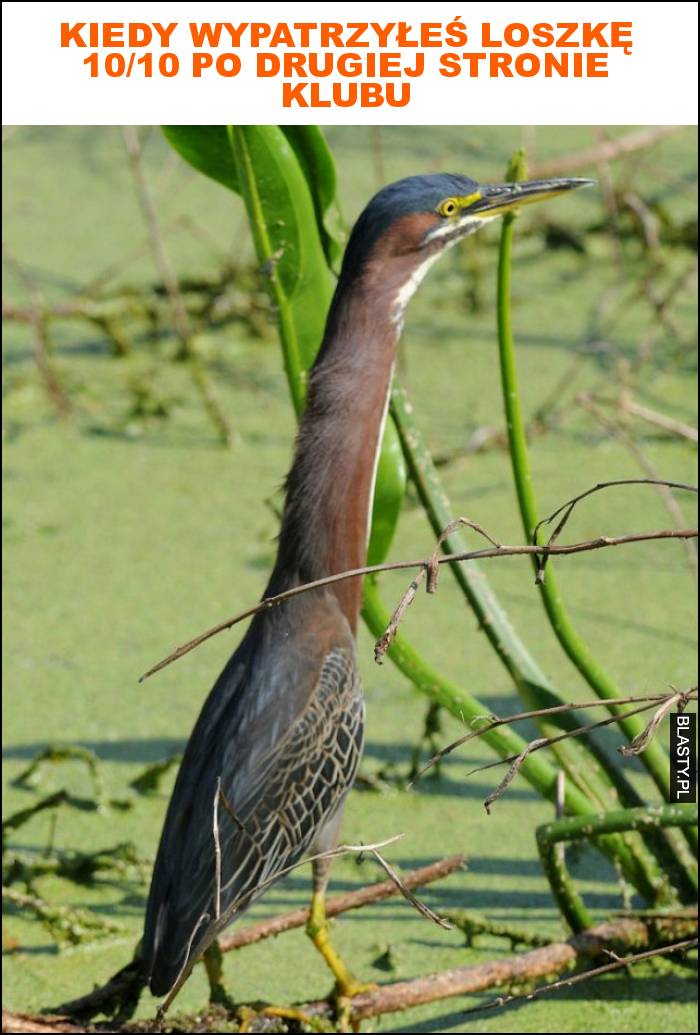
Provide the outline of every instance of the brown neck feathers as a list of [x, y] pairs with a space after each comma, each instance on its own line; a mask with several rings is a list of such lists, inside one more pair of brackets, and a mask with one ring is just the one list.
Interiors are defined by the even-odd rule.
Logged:
[[[299, 429], [293, 463], [286, 482], [287, 494], [280, 535], [278, 558], [268, 592], [365, 565], [376, 465], [403, 308], [410, 293], [415, 271], [421, 264], [414, 251], [392, 256], [390, 262], [382, 252], [392, 244], [388, 239], [381, 253], [378, 248], [360, 273], [351, 278], [341, 277], [329, 314], [324, 340], [311, 375], [306, 408]], [[358, 577], [331, 586], [353, 630], [359, 617], [362, 579]]]

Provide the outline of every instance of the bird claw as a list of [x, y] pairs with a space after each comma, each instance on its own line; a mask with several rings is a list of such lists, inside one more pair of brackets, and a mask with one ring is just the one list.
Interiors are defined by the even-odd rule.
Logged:
[[341, 986], [336, 986], [337, 994], [335, 998], [352, 999], [361, 994], [368, 992], [375, 991], [379, 985], [371, 982], [363, 983], [352, 979], [350, 982]]
[[256, 1019], [261, 1018], [288, 1020], [296, 1022], [303, 1030], [323, 1032], [329, 1030], [323, 1023], [321, 1019], [312, 1016], [299, 1008], [288, 1006], [278, 1006], [267, 1004], [254, 1009], [248, 1006], [238, 1008], [236, 1014], [239, 1024], [239, 1032], [248, 1033], [257, 1030], [252, 1027]]
[[360, 1022], [352, 1019], [352, 1003], [353, 999], [363, 993], [374, 991], [378, 986], [373, 983], [362, 983], [352, 978], [342, 984], [337, 983], [334, 990], [334, 999], [339, 1032], [356, 1032], [360, 1030]]

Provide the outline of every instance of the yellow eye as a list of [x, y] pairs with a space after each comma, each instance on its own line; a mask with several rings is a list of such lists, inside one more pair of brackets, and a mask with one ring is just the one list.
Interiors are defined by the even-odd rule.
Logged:
[[456, 214], [459, 206], [456, 199], [450, 198], [441, 203], [438, 208], [438, 213], [444, 217], [450, 217]]

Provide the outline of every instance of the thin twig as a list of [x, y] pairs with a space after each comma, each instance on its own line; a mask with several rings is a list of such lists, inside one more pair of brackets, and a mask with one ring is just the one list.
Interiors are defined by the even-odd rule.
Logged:
[[[564, 514], [567, 520], [571, 512], [576, 505], [588, 497], [598, 492], [609, 488], [630, 485], [661, 485], [698, 494], [697, 486], [664, 479], [652, 478], [631, 478], [629, 479], [617, 479], [598, 483], [589, 489], [564, 503], [547, 517], [543, 518], [537, 525], [533, 534], [533, 539], [537, 534], [539, 529], [545, 525], [551, 524], [560, 514]], [[557, 535], [564, 526], [557, 526]], [[552, 545], [553, 539], [548, 540], [548, 546]]]
[[655, 251], [659, 246], [659, 220], [657, 215], [635, 191], [627, 191], [622, 194], [621, 202], [636, 215], [641, 226], [647, 251]]
[[[584, 735], [592, 731], [633, 717], [647, 710], [652, 706], [648, 703], [637, 708], [615, 714], [595, 723], [583, 725], [553, 737], [547, 738], [541, 738], [531, 742], [525, 750], [519, 754], [510, 756], [476, 767], [468, 772], [466, 776], [471, 776], [479, 772], [485, 771], [500, 765], [513, 763], [514, 773], [508, 774], [510, 778], [503, 789], [505, 790], [516, 774], [525, 758], [530, 754], [570, 738]], [[689, 696], [689, 700], [697, 700], [695, 696]], [[610, 701], [606, 705], [610, 707]]]
[[3, 245], [3, 259], [13, 270], [21, 281], [29, 298], [29, 305], [27, 309], [28, 322], [31, 328], [34, 358], [39, 373], [43, 380], [48, 397], [59, 417], [67, 417], [73, 410], [73, 405], [56, 372], [52, 358], [44, 303], [38, 285], [23, 266], [11, 254], [6, 245]]
[[634, 152], [652, 147], [662, 139], [679, 131], [683, 127], [666, 125], [635, 130], [623, 136], [605, 140], [592, 147], [531, 166], [530, 176], [542, 178], [558, 175], [615, 160]]
[[491, 1001], [463, 1011], [464, 1015], [469, 1015], [492, 1009], [504, 1007], [518, 1000], [533, 1000], [542, 994], [569, 987], [631, 965], [663, 955], [680, 952], [685, 952], [698, 945], [698, 938], [693, 938], [643, 952], [621, 957], [616, 956], [614, 952], [607, 950], [608, 954], [614, 957], [612, 962], [548, 984], [529, 992], [498, 997]]
[[620, 404], [623, 411], [666, 431], [687, 439], [698, 444], [698, 429], [690, 425], [638, 403], [625, 392], [620, 400]]
[[[304, 907], [239, 929], [227, 938], [219, 938], [219, 946], [222, 952], [238, 949], [295, 928], [303, 927], [309, 919], [311, 909]], [[329, 898], [326, 903], [325, 911], [328, 918], [395, 896], [401, 892], [392, 878], [347, 893]], [[415, 889], [448, 876], [465, 865], [465, 856], [456, 855], [412, 871], [401, 877], [404, 888]]]
[[622, 745], [617, 750], [625, 757], [638, 755], [645, 750], [666, 714], [676, 707], [681, 712], [689, 700], [695, 700], [690, 690], [685, 692], [677, 692], [670, 696], [657, 710], [651, 720], [642, 732], [628, 745]]
[[[291, 588], [281, 593], [264, 599], [257, 604], [217, 624], [174, 650], [166, 657], [148, 670], [139, 678], [140, 683], [182, 657], [214, 636], [229, 629], [244, 620], [301, 594], [349, 579], [386, 571], [406, 570], [412, 568], [425, 569], [432, 562], [430, 558], [365, 566], [331, 575]], [[699, 531], [695, 528], [683, 529], [668, 529], [617, 536], [602, 536], [574, 544], [547, 546], [533, 544], [484, 549], [443, 555], [438, 560], [438, 564], [487, 559], [495, 557], [531, 555], [539, 556], [552, 555], [570, 555], [634, 543], [670, 539], [696, 539]], [[645, 483], [649, 480], [638, 480]]]
[[398, 627], [406, 611], [417, 594], [420, 584], [426, 576], [427, 564], [410, 583], [402, 595], [390, 618], [387, 628], [379, 639], [374, 644], [374, 659], [377, 664], [382, 664], [385, 655], [395, 638], [398, 631]]
[[388, 875], [389, 879], [393, 881], [399, 891], [408, 902], [422, 915], [437, 925], [447, 930], [451, 930], [454, 926], [450, 921], [439, 916], [414, 895], [406, 883], [383, 857], [378, 851], [372, 849], [371, 854]]
[[526, 758], [532, 753], [542, 747], [547, 746], [551, 738], [539, 738], [528, 743], [526, 747], [513, 761], [509, 769], [501, 782], [498, 786], [484, 801], [484, 807], [487, 813], [490, 814], [492, 804], [502, 796], [510, 785], [517, 774]]
[[[594, 701], [575, 702], [523, 712], [504, 718], [493, 716], [484, 716], [485, 723], [477, 729], [473, 729], [449, 744], [433, 755], [416, 774], [407, 786], [409, 788], [431, 768], [440, 762], [444, 757], [473, 739], [501, 726], [513, 724], [517, 722], [591, 708], [606, 708], [608, 703], [599, 699]], [[677, 694], [653, 694], [632, 696], [616, 699], [616, 705], [646, 703], [650, 707], [659, 702], [664, 702], [674, 698]], [[696, 693], [697, 687], [692, 687], [686, 694]]]
[[[687, 287], [695, 283], [698, 266], [698, 260], [696, 255], [690, 265], [678, 275], [663, 294], [658, 290], [657, 281], [654, 269], [642, 277], [640, 294], [650, 303], [658, 325], [678, 341], [682, 341], [682, 335], [670, 312], [671, 305], [678, 295]], [[649, 359], [649, 354], [643, 342], [638, 349], [641, 360]]]
[[221, 802], [229, 815], [241, 833], [245, 833], [252, 841], [252, 836], [234, 810], [228, 801], [220, 783], [219, 788], [218, 795]]
[[436, 593], [439, 575], [440, 551], [443, 544], [458, 528], [466, 526], [476, 531], [485, 538], [495, 547], [500, 549], [500, 545], [477, 523], [465, 517], [458, 517], [452, 521], [442, 530], [431, 558], [422, 567], [416, 578], [412, 580], [399, 601], [382, 636], [376, 641], [374, 649], [374, 659], [377, 664], [382, 664], [385, 655], [397, 635], [399, 625], [405, 613], [417, 594], [421, 582], [426, 578], [426, 591], [431, 594]]
[[153, 198], [145, 177], [142, 160], [142, 148], [137, 129], [132, 126], [124, 126], [122, 133], [139, 203], [141, 208], [155, 264], [171, 304], [174, 328], [184, 354], [189, 354], [191, 333], [188, 315], [182, 297], [178, 280], [173, 268], [162, 236]]
[[[665, 507], [670, 515], [676, 527], [684, 527], [684, 515], [668, 484], [659, 478], [653, 465], [639, 446], [618, 421], [608, 416], [593, 398], [584, 392], [576, 396], [576, 400], [593, 418], [602, 427], [610, 434], [619, 440], [635, 459], [648, 478], [650, 482], [657, 490]], [[692, 542], [685, 540], [682, 542], [692, 576], [697, 580], [698, 574], [698, 559], [696, 550]]]
[[122, 132], [134, 183], [152, 250], [154, 261], [170, 302], [174, 329], [180, 344], [181, 357], [187, 361], [192, 380], [201, 396], [204, 407], [224, 444], [229, 444], [231, 437], [229, 425], [214, 396], [203, 365], [193, 348], [191, 327], [177, 277], [171, 263], [161, 232], [157, 211], [143, 170], [141, 142], [135, 126], [125, 126]]
[[554, 545], [567, 523], [577, 505], [585, 499], [598, 492], [609, 488], [633, 485], [644, 485], [663, 486], [669, 489], [673, 488], [691, 492], [697, 494], [698, 490], [696, 486], [652, 477], [633, 479], [617, 479], [599, 483], [568, 501], [547, 517], [543, 518], [535, 525], [532, 535], [532, 542], [537, 544], [539, 531], [543, 526], [548, 525], [558, 517], [559, 521], [546, 544], [546, 549], [539, 563], [537, 579], [538, 583], [543, 583], [545, 567], [550, 553], [554, 552]]

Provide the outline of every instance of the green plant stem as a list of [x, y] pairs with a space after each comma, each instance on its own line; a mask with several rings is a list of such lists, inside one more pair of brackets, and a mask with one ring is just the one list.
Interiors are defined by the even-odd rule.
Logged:
[[276, 308], [284, 362], [290, 392], [297, 417], [303, 412], [305, 396], [305, 376], [301, 363], [297, 335], [288, 299], [280, 281], [263, 211], [256, 175], [245, 140], [245, 126], [227, 126], [229, 139], [255, 245], [258, 258], [269, 279], [269, 290]]
[[[521, 699], [532, 709], [545, 708], [566, 703], [545, 676], [515, 631], [484, 575], [475, 562], [450, 564], [450, 569], [478, 620], [479, 625], [514, 681]], [[391, 412], [398, 431], [410, 475], [435, 535], [439, 536], [455, 517], [428, 449], [425, 444], [405, 391], [395, 382], [392, 393]], [[564, 742], [553, 749], [559, 762], [576, 785], [587, 794], [595, 810], [618, 804], [610, 785], [614, 786], [623, 805], [632, 807], [644, 804], [643, 799], [629, 782], [619, 764], [606, 753], [593, 737], [585, 737], [580, 745], [573, 741]], [[694, 894], [693, 859], [681, 837], [670, 831], [660, 834], [654, 830], [646, 839], [666, 871], [673, 871], [687, 896]], [[555, 723], [538, 723], [544, 735], [580, 726], [582, 721], [573, 715], [567, 715]], [[443, 543], [444, 552], [465, 552], [469, 547], [463, 535], [455, 530]], [[656, 866], [639, 842], [633, 849], [644, 861], [651, 882]]]
[[557, 851], [557, 846], [563, 842], [596, 840], [601, 837], [628, 831], [640, 832], [678, 827], [689, 829], [697, 824], [698, 806], [676, 805], [667, 805], [610, 811], [595, 816], [569, 817], [539, 827], [536, 832], [537, 844], [544, 870], [559, 908], [574, 932], [579, 932], [594, 925], [581, 897], [576, 890], [565, 863], [564, 853]]
[[[465, 690], [444, 677], [429, 665], [407, 639], [398, 634], [388, 650], [388, 655], [397, 667], [419, 690], [463, 722], [468, 723], [489, 714], [489, 709]], [[647, 900], [657, 901], [667, 890], [665, 879], [652, 859], [644, 851], [642, 860], [621, 837], [614, 835], [601, 840], [600, 848], [612, 859], [618, 862], [626, 876]], [[532, 754], [524, 759], [520, 771], [527, 780], [542, 796], [555, 803], [557, 799], [557, 770], [539, 754]], [[363, 604], [363, 618], [374, 636], [379, 637], [387, 627], [390, 617], [381, 600], [375, 577], [367, 576], [364, 583]], [[508, 726], [485, 730], [482, 737], [499, 756], [504, 758], [514, 754], [519, 755], [526, 749], [527, 743]], [[578, 816], [595, 815], [590, 799], [572, 782], [567, 782], [564, 804], [567, 811]]]
[[[526, 707], [534, 709], [547, 708], [566, 703], [542, 671], [512, 626], [508, 617], [476, 562], [450, 564], [451, 572], [477, 618], [479, 626], [512, 678]], [[434, 533], [438, 538], [454, 518], [455, 514], [445, 493], [430, 453], [417, 426], [411, 405], [403, 389], [396, 383], [392, 392], [391, 409], [400, 437], [410, 475]], [[615, 786], [623, 804], [641, 804], [638, 794], [615, 763], [592, 738], [586, 737], [585, 743]], [[565, 750], [575, 752], [579, 764], [572, 766], [568, 774], [578, 784], [587, 783], [599, 771], [583, 748], [578, 746]], [[542, 731], [549, 735], [555, 727], [559, 731], [573, 728], [582, 724], [575, 716], [565, 715], [557, 718], [555, 723], [539, 724]], [[464, 535], [455, 530], [443, 542], [443, 552], [466, 552], [469, 547]], [[600, 785], [596, 789], [593, 800], [599, 808], [611, 802], [610, 787]]]
[[444, 917], [462, 931], [465, 936], [466, 945], [471, 948], [475, 946], [477, 937], [484, 935], [507, 939], [511, 944], [511, 951], [515, 950], [518, 945], [527, 945], [533, 947], [550, 945], [554, 939], [525, 928], [521, 928], [513, 925], [500, 923], [489, 918], [468, 910], [450, 910], [443, 913]]
[[[522, 522], [527, 541], [531, 541], [539, 519], [530, 465], [519, 391], [511, 317], [511, 253], [514, 216], [508, 215], [503, 220], [499, 257], [497, 302], [499, 354], [502, 390], [513, 474]], [[566, 654], [597, 695], [610, 703], [611, 714], [619, 714], [619, 709], [613, 702], [621, 695], [614, 682], [592, 655], [572, 624], [559, 592], [550, 563], [539, 586], [544, 607], [553, 630]], [[667, 756], [656, 740], [652, 740], [640, 757], [666, 800], [669, 792], [669, 769]], [[639, 717], [620, 720], [620, 726], [628, 740], [632, 740], [642, 732], [645, 723]]]

